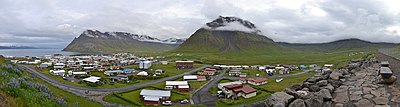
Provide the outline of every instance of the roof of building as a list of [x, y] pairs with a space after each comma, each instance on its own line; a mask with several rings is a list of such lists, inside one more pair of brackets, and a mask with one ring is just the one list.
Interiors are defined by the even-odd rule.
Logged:
[[193, 63], [195, 61], [177, 61], [175, 62], [187, 63]]
[[238, 81], [234, 81], [234, 82], [220, 83], [218, 85], [223, 87], [224, 86], [230, 85], [233, 84], [242, 84], [242, 83]]
[[91, 82], [94, 83], [100, 81], [99, 79], [101, 79], [101, 77], [91, 76], [87, 78], [82, 79], [84, 80], [83, 81]]
[[170, 97], [171, 95], [171, 91], [158, 90], [154, 90], [142, 89], [140, 93], [140, 95], [144, 96], [148, 97], [146, 96], [150, 96], [165, 97]]
[[186, 81], [166, 81], [166, 85], [188, 85], [188, 82]]
[[242, 87], [242, 84], [232, 84], [224, 86], [224, 87], [228, 89], [233, 89], [237, 88]]
[[206, 77], [204, 76], [197, 76], [197, 79], [206, 79]]
[[240, 88], [236, 88], [232, 90], [235, 92], [240, 92], [240, 91], [247, 94], [250, 93], [256, 92], [257, 90], [249, 86], [244, 86]]
[[159, 101], [160, 99], [160, 97], [156, 96], [143, 96], [145, 101]]
[[253, 82], [257, 83], [264, 82], [268, 80], [267, 78], [260, 78], [251, 80]]
[[187, 75], [183, 76], [183, 78], [184, 80], [189, 79], [197, 79], [197, 75]]
[[189, 88], [189, 85], [179, 85], [178, 88]]
[[140, 72], [136, 75], [143, 76], [147, 76], [149, 74], [145, 71], [142, 71]]
[[383, 74], [392, 74], [392, 72], [390, 68], [388, 67], [381, 67], [380, 69], [380, 73]]

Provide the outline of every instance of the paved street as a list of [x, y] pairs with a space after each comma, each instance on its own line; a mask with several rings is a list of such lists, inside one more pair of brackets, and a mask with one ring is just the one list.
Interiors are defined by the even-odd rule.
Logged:
[[195, 105], [197, 105], [202, 104], [207, 106], [208, 107], [213, 107], [217, 106], [215, 104], [218, 99], [217, 97], [212, 95], [208, 90], [216, 84], [217, 84], [217, 82], [223, 78], [226, 72], [226, 70], [224, 70], [218, 75], [211, 78], [214, 78], [210, 82], [200, 89], [195, 93], [193, 95], [192, 99]]

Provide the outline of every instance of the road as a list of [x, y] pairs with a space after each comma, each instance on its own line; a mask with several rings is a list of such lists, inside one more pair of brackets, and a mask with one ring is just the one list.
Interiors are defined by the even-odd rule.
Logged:
[[20, 65], [18, 64], [17, 66], [22, 69], [24, 69], [28, 72], [37, 77], [47, 82], [52, 85], [61, 89], [72, 93], [78, 96], [85, 97], [96, 101], [103, 104], [104, 105], [116, 105], [103, 101], [102, 99], [103, 97], [112, 92], [123, 91], [128, 90], [132, 90], [149, 86], [162, 82], [176, 79], [185, 75], [189, 75], [197, 71], [209, 66], [210, 65], [203, 65], [202, 67], [193, 69], [190, 71], [180, 74], [160, 79], [159, 79], [141, 84], [137, 84], [129, 86], [116, 88], [90, 88], [84, 87], [74, 86], [60, 82], [49, 77], [37, 71], [31, 67], [26, 65]]
[[223, 70], [219, 75], [212, 77], [212, 81], [211, 81], [196, 92], [193, 95], [192, 99], [194, 104], [197, 105], [202, 104], [207, 106], [208, 107], [214, 107], [217, 105], [215, 104], [218, 99], [217, 97], [212, 95], [208, 90], [216, 84], [219, 80], [223, 79], [226, 72], [226, 70]]

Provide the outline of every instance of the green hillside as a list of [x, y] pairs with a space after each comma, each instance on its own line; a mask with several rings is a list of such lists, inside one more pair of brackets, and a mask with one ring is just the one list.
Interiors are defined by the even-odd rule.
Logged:
[[85, 98], [80, 97], [60, 89], [49, 84], [35, 77], [24, 71], [19, 69], [11, 64], [7, 64], [3, 56], [0, 55], [0, 81], [1, 79], [0, 86], [0, 107], [89, 107], [87, 106], [94, 107], [98, 107], [103, 106], [96, 102], [91, 101]]
[[280, 43], [281, 45], [292, 48], [293, 49], [309, 52], [331, 52], [350, 51], [374, 51], [378, 49], [396, 47], [394, 46], [398, 46], [398, 44], [390, 43], [375, 43], [358, 39], [343, 39], [345, 40], [340, 40], [327, 43], [322, 43], [308, 44], [304, 44], [292, 43], [294, 44], [288, 43]]

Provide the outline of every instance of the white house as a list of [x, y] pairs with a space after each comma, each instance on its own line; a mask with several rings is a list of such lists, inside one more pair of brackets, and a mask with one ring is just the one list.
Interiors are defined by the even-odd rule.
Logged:
[[91, 76], [87, 78], [82, 79], [84, 80], [83, 81], [94, 83], [99, 82], [101, 78], [102, 77]]
[[142, 71], [137, 74], [139, 76], [148, 76], [148, 73], [146, 71]]
[[150, 61], [140, 61], [139, 65], [139, 69], [148, 69], [152, 66], [152, 62]]
[[65, 75], [65, 70], [50, 70], [50, 74], [54, 75], [58, 75], [63, 76], [64, 73]]
[[54, 65], [54, 69], [63, 69], [65, 66], [65, 64], [63, 63], [57, 63]]
[[156, 106], [160, 105], [161, 102], [166, 101], [170, 101], [171, 93], [171, 91], [155, 90], [142, 89], [140, 93], [140, 99], [143, 100], [145, 105], [151, 105]]
[[171, 89], [176, 88], [180, 88], [177, 86], [185, 86], [189, 87], [189, 85], [187, 81], [166, 81], [166, 88], [165, 86], [166, 90], [168, 87], [168, 89], [173, 88]]

